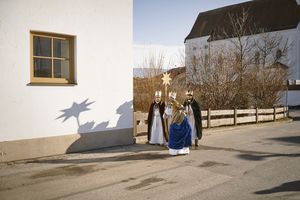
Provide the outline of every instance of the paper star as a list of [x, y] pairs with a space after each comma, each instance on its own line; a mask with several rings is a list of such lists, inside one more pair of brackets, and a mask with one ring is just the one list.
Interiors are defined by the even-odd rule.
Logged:
[[163, 74], [163, 79], [162, 77], [163, 83], [163, 85], [170, 85], [170, 81], [172, 80], [170, 77], [170, 73], [167, 73], [167, 72]]

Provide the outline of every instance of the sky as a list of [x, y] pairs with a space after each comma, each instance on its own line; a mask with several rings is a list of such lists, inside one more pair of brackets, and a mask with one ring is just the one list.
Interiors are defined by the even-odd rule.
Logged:
[[166, 68], [172, 68], [180, 65], [180, 52], [184, 52], [184, 39], [189, 33], [199, 13], [218, 8], [239, 3], [245, 2], [250, 0], [133, 0], [133, 30], [134, 52], [134, 67], [139, 67], [150, 52], [153, 53], [162, 52], [166, 58], [165, 62]]

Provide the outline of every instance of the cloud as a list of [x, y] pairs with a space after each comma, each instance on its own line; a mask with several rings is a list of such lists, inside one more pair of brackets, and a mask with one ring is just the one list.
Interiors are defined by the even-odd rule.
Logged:
[[168, 68], [181, 67], [182, 65], [182, 61], [183, 59], [181, 55], [182, 53], [184, 56], [184, 45], [175, 45], [171, 46], [155, 44], [149, 44], [151, 45], [145, 44], [135, 44], [133, 45], [134, 57], [134, 67], [136, 68], [140, 67], [143, 62], [143, 60], [149, 57], [149, 54], [157, 54], [161, 53], [165, 55], [165, 59], [164, 68]]

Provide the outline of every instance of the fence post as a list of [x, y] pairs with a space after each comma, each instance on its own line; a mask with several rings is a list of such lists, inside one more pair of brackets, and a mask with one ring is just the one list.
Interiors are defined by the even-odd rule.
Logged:
[[256, 107], [256, 122], [257, 124], [259, 120], [258, 111], [258, 107]]
[[273, 117], [273, 121], [276, 121], [276, 106], [274, 106], [273, 110], [274, 108]]
[[207, 113], [207, 128], [210, 128], [211, 126], [211, 110], [212, 109], [208, 108]]
[[135, 111], [133, 114], [133, 137], [136, 137], [137, 127], [136, 113]]
[[287, 116], [287, 111], [286, 106], [283, 106], [283, 118], [286, 118]]
[[237, 123], [237, 109], [238, 108], [234, 107], [234, 124], [236, 127]]

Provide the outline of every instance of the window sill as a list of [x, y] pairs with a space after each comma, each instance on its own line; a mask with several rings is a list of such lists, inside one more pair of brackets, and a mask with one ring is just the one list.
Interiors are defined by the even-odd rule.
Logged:
[[27, 86], [69, 86], [73, 87], [71, 86], [75, 86], [78, 84], [76, 83], [69, 83], [71, 84], [63, 83], [40, 83], [34, 82], [32, 83], [28, 83]]

